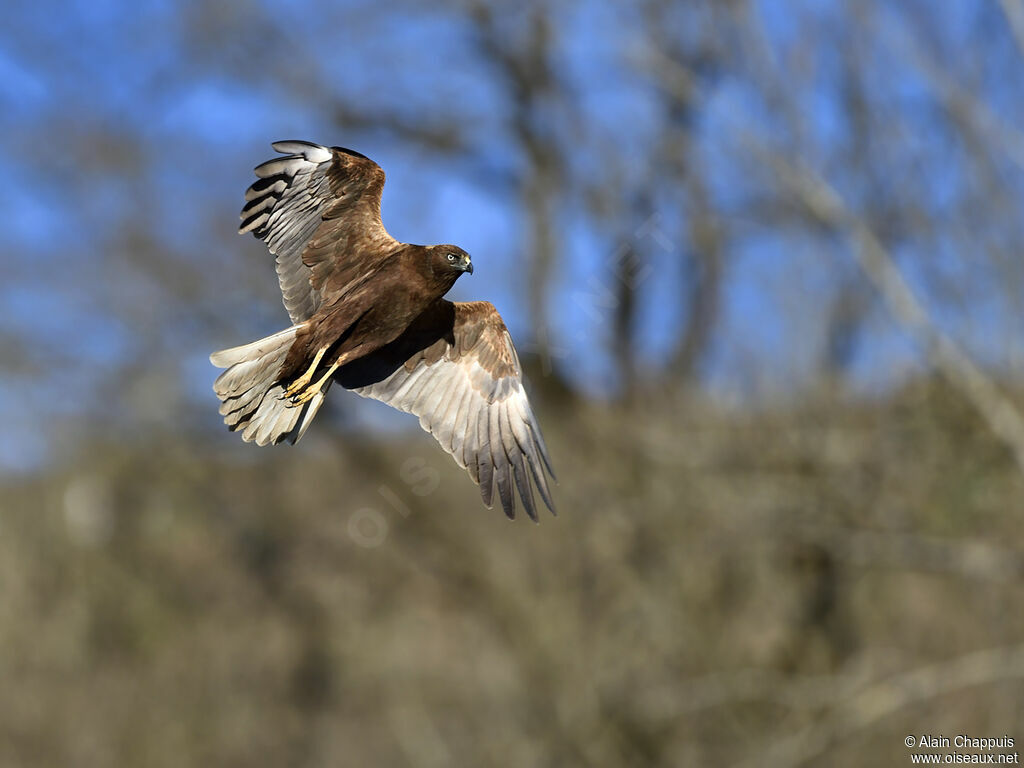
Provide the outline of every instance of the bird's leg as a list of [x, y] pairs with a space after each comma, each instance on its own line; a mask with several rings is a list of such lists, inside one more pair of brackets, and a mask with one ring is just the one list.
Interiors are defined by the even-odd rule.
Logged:
[[293, 397], [309, 384], [319, 364], [329, 347], [325, 346], [318, 351], [315, 356], [312, 363], [304, 374], [294, 381], [285, 389], [284, 394], [289, 397]]
[[296, 405], [304, 403], [311, 399], [314, 395], [318, 393], [340, 365], [340, 361], [336, 361], [318, 381], [308, 387], [303, 391], [292, 396], [292, 402]]

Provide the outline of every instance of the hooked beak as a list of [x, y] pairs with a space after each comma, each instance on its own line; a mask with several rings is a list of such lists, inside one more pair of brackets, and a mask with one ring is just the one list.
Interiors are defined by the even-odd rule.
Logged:
[[468, 255], [463, 261], [461, 266], [463, 271], [468, 273], [473, 274], [474, 269], [471, 261]]

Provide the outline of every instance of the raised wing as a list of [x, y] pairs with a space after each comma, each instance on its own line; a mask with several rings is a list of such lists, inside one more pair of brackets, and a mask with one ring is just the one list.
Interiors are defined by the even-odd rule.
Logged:
[[515, 514], [515, 486], [530, 519], [538, 520], [530, 478], [550, 510], [554, 512], [546, 472], [554, 476], [543, 438], [525, 393], [519, 361], [505, 325], [493, 305], [487, 302], [453, 303], [441, 299], [411, 325], [400, 338], [375, 353], [341, 369], [334, 379], [344, 387], [419, 417], [420, 423], [479, 485], [484, 503], [491, 508], [495, 484], [505, 514], [512, 519]]
[[381, 168], [370, 159], [354, 151], [336, 147], [329, 148], [303, 141], [279, 141], [272, 148], [286, 156], [267, 161], [254, 169], [258, 179], [246, 191], [239, 233], [252, 232], [276, 257], [276, 266], [285, 306], [293, 323], [305, 321], [316, 311], [325, 297], [363, 275], [385, 254], [399, 244], [384, 229], [380, 215], [380, 204], [385, 175]]

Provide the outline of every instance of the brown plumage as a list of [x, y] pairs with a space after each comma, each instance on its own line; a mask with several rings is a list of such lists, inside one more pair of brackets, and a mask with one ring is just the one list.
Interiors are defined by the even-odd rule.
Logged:
[[495, 485], [505, 514], [515, 517], [515, 487], [530, 518], [537, 520], [532, 488], [536, 487], [548, 508], [554, 511], [547, 479], [551, 469], [544, 442], [524, 390], [521, 369], [511, 338], [499, 314], [489, 302], [452, 303], [442, 298], [461, 275], [474, 270], [468, 253], [453, 245], [423, 246], [397, 242], [383, 227], [379, 210], [385, 175], [376, 163], [355, 151], [297, 141], [273, 143], [274, 149], [286, 155], [256, 167], [257, 181], [246, 191], [240, 233], [252, 231], [275, 255], [284, 304], [294, 325], [269, 337], [211, 355], [212, 363], [226, 369], [214, 383], [226, 425], [257, 444], [296, 442], [305, 433], [332, 383], [418, 416], [421, 424], [480, 486], [484, 502], [490, 508]]

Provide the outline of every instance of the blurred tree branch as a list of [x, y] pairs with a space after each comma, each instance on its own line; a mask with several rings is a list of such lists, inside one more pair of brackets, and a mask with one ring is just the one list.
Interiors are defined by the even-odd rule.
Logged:
[[1024, 644], [973, 652], [947, 661], [895, 675], [866, 687], [848, 698], [837, 700], [824, 718], [758, 752], [757, 756], [742, 762], [741, 766], [767, 766], [771, 768], [794, 768], [821, 756], [837, 743], [881, 721], [901, 709], [973, 686], [989, 685], [1024, 678]]
[[[547, 302], [556, 258], [563, 250], [557, 222], [558, 207], [568, 183], [562, 138], [555, 129], [560, 105], [570, 96], [551, 61], [558, 34], [553, 17], [553, 7], [542, 3], [523, 8], [524, 22], [518, 26], [497, 13], [494, 6], [473, 0], [468, 5], [468, 15], [475, 31], [475, 38], [483, 58], [497, 73], [509, 103], [511, 136], [517, 141], [526, 161], [517, 183], [528, 222], [528, 239], [527, 305], [534, 327], [546, 330], [536, 335], [535, 342], [542, 360], [551, 357], [547, 330], [550, 324]], [[510, 31], [516, 26], [522, 27], [519, 34]]]
[[704, 148], [697, 134], [708, 94], [723, 67], [722, 39], [726, 33], [722, 13], [715, 4], [702, 3], [693, 9], [693, 17], [697, 19], [695, 40], [675, 35], [679, 6], [659, 0], [652, 0], [643, 6], [651, 46], [635, 56], [637, 65], [651, 78], [665, 118], [649, 161], [651, 178], [646, 181], [652, 188], [667, 181], [671, 203], [679, 207], [686, 234], [681, 307], [686, 311], [680, 335], [667, 368], [673, 379], [692, 385], [700, 375], [700, 366], [712, 343], [723, 291], [726, 253], [725, 228], [709, 190], [709, 171], [703, 157]]
[[1020, 470], [1024, 474], [1024, 420], [1011, 400], [1002, 394], [996, 385], [950, 337], [939, 329], [910, 289], [888, 251], [865, 222], [845, 205], [835, 189], [807, 168], [760, 145], [755, 151], [778, 175], [788, 188], [823, 225], [848, 234], [853, 240], [857, 261], [894, 316], [921, 345], [931, 361], [962, 393], [977, 410], [992, 431], [1012, 453]]
[[1009, 25], [1015, 41], [1022, 56], [1024, 56], [1024, 2], [1021, 0], [999, 0], [999, 3]]

